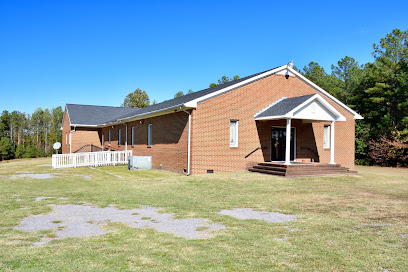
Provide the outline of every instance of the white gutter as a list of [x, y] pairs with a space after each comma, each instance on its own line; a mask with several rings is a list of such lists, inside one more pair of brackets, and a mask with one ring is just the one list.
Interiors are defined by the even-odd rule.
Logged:
[[180, 109], [189, 115], [188, 120], [188, 158], [187, 167], [187, 171], [186, 175], [188, 176], [190, 175], [190, 171], [191, 149], [191, 113], [185, 110], [180, 106]]

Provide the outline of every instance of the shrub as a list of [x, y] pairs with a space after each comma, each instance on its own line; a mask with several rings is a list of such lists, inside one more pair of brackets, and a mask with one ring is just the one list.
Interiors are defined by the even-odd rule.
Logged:
[[389, 136], [384, 135], [379, 138], [379, 140], [371, 140], [369, 143], [369, 155], [373, 160], [377, 164], [383, 166], [390, 166], [394, 167], [399, 166], [408, 167], [408, 137], [397, 131], [398, 132], [394, 132]]
[[0, 141], [0, 161], [3, 160], [9, 160], [14, 158], [15, 156], [15, 155], [12, 143], [10, 139], [8, 138], [1, 138]]

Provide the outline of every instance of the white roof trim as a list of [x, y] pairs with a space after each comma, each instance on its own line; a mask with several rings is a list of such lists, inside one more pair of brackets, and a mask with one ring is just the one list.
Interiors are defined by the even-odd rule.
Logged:
[[255, 118], [255, 120], [270, 120], [283, 119], [287, 119], [291, 118], [285, 115], [280, 115], [278, 116], [271, 116], [263, 117]]
[[230, 86], [219, 90], [210, 94], [200, 97], [185, 103], [184, 106], [191, 108], [196, 108], [198, 103], [202, 101], [218, 95], [241, 86], [252, 82], [262, 78], [279, 72], [286, 69], [293, 74], [310, 85], [325, 96], [349, 112], [354, 115], [354, 119], [364, 119], [362, 116], [350, 108], [323, 89], [318, 86], [295, 70], [287, 65], [281, 66], [246, 80]]
[[269, 75], [271, 75], [280, 71], [286, 68], [288, 66], [286, 65], [279, 67], [261, 74], [259, 75], [240, 82], [227, 87], [219, 90], [210, 94], [208, 94], [190, 101], [185, 103], [184, 106], [187, 107], [195, 108], [197, 107], [197, 103], [228, 91], [236, 88], [240, 86], [245, 85], [252, 82]]
[[101, 125], [93, 125], [79, 124], [71, 124], [71, 126], [80, 127], [98, 127]]
[[316, 94], [295, 108], [286, 115], [290, 115], [293, 117], [295, 112], [302, 108], [303, 107], [307, 104], [314, 100], [318, 100], [324, 106], [332, 113], [335, 115], [337, 115], [339, 117], [335, 120], [338, 121], [346, 121], [346, 118], [338, 111], [325, 100], [318, 94]]
[[[302, 108], [311, 102], [315, 100], [317, 100], [330, 112], [334, 115], [338, 117], [332, 121], [346, 121], [346, 118], [338, 111], [324, 99], [318, 94], [315, 94], [301, 104], [296, 107], [284, 115], [274, 116], [269, 116], [257, 118], [256, 116], [260, 114], [262, 112], [268, 109], [278, 103], [274, 103], [260, 112], [255, 115], [255, 120], [261, 120], [282, 119], [289, 119], [293, 118], [297, 119], [295, 114], [298, 110]], [[333, 120], [317, 119], [315, 120], [326, 121], [331, 121]], [[279, 102], [283, 100], [282, 97], [279, 101]]]
[[318, 86], [314, 83], [305, 77], [295, 70], [286, 65], [288, 70], [304, 81], [309, 84], [320, 92], [325, 96], [330, 99], [337, 104], [349, 112], [354, 115], [354, 119], [363, 119], [365, 118], [350, 108], [323, 89]]

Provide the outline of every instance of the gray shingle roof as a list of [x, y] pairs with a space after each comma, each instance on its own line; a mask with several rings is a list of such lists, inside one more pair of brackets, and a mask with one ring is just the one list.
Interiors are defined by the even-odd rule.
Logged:
[[189, 94], [176, 98], [159, 103], [148, 107], [142, 108], [135, 112], [131, 112], [123, 115], [116, 119], [111, 121], [115, 121], [119, 119], [124, 119], [153, 112], [161, 111], [166, 109], [173, 108], [180, 106], [190, 101], [212, 93], [238, 83], [259, 75], [261, 74], [277, 68], [277, 67], [272, 69], [235, 80], [219, 85]]
[[311, 95], [299, 96], [300, 97], [287, 98], [283, 99], [269, 107], [264, 110], [258, 114], [257, 113], [256, 118], [268, 117], [273, 116], [282, 116], [288, 113], [292, 110], [306, 101], [310, 98], [316, 94], [309, 94]]
[[98, 106], [86, 105], [68, 104], [66, 105], [69, 113], [71, 124], [92, 125], [101, 125], [118, 121], [136, 116], [143, 115], [155, 112], [159, 112], [164, 110], [178, 107], [188, 102], [228, 87], [259, 75], [277, 68], [276, 66], [275, 68], [232, 81], [186, 95], [143, 108], [130, 108], [118, 107]]
[[98, 125], [105, 124], [113, 119], [117, 120], [116, 119], [121, 116], [125, 114], [137, 111], [138, 109], [133, 108], [117, 107], [102, 106], [86, 105], [70, 104], [66, 104], [67, 109], [69, 114], [70, 122], [71, 124], [84, 125]]

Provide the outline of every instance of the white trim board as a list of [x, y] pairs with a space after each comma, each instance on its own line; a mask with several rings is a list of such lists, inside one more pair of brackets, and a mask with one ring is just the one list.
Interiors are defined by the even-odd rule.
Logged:
[[[346, 121], [345, 117], [318, 94], [315, 94], [305, 101], [291, 110], [287, 113], [283, 115], [278, 115], [262, 117], [257, 118], [258, 115], [265, 111], [274, 106], [283, 100], [287, 99], [289, 98], [282, 98], [278, 100], [279, 102], [273, 104], [254, 115], [255, 120], [265, 120], [288, 119], [315, 120], [318, 121]], [[311, 107], [315, 101], [316, 111], [318, 112], [310, 112], [309, 108]]]

